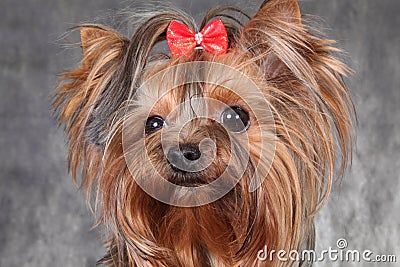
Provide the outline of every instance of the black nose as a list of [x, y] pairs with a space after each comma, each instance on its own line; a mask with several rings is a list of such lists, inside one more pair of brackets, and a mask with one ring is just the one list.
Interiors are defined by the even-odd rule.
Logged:
[[199, 159], [201, 157], [201, 153], [198, 146], [193, 144], [183, 144], [178, 147], [174, 147], [170, 148], [167, 154], [167, 159], [171, 167], [176, 171], [186, 172], [187, 171], [194, 171], [194, 170], [196, 166], [197, 165], [195, 161]]
[[194, 161], [200, 158], [201, 154], [200, 150], [199, 150], [198, 146], [191, 144], [180, 145], [180, 149], [182, 153], [185, 158], [191, 161]]

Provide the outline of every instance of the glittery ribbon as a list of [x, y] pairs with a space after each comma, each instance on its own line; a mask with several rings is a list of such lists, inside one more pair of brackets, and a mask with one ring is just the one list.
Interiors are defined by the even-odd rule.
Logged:
[[207, 51], [216, 55], [221, 55], [226, 53], [228, 48], [228, 38], [226, 29], [221, 19], [216, 19], [206, 25], [200, 32], [196, 33], [191, 29], [184, 25], [176, 21], [170, 21], [167, 31], [167, 37], [168, 45], [172, 54], [174, 57], [189, 56], [196, 47], [202, 47]]

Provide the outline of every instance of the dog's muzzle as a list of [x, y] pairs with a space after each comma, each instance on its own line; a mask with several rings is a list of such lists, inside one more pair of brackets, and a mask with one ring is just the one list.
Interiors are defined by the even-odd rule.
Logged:
[[187, 173], [189, 172], [192, 173], [198, 172], [204, 169], [203, 165], [201, 161], [201, 152], [198, 145], [194, 144], [184, 144], [177, 147], [171, 147], [168, 151], [167, 156], [167, 160], [172, 169], [176, 172]]

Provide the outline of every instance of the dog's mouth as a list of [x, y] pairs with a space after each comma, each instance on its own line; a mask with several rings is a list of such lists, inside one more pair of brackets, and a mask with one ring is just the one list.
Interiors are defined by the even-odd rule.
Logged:
[[204, 178], [204, 174], [198, 173], [192, 173], [189, 172], [185, 173], [174, 173], [169, 179], [170, 182], [176, 185], [187, 187], [197, 187], [209, 184], [210, 180], [205, 177]]

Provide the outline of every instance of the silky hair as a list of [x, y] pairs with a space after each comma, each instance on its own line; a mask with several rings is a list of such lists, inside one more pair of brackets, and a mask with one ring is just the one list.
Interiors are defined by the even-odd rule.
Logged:
[[[63, 73], [54, 100], [54, 107], [59, 121], [65, 128], [69, 146], [68, 162], [75, 181], [80, 177], [89, 202], [93, 199], [94, 211], [98, 219], [97, 225], [103, 227], [110, 252], [98, 262], [111, 266], [300, 266], [312, 265], [310, 261], [280, 261], [276, 258], [264, 262], [257, 259], [257, 252], [267, 246], [271, 250], [299, 251], [315, 248], [314, 217], [329, 197], [334, 179], [341, 177], [351, 159], [353, 104], [343, 79], [351, 70], [335, 56], [341, 51], [334, 47], [334, 41], [320, 37], [302, 21], [298, 4], [296, 0], [270, 0], [264, 2], [252, 18], [235, 7], [220, 7], [208, 12], [198, 27], [190, 16], [179, 10], [169, 10], [150, 14], [136, 29], [130, 40], [113, 29], [99, 24], [83, 24], [76, 27], [80, 32], [83, 57], [77, 68]], [[260, 121], [252, 123], [247, 132], [250, 146], [249, 164], [245, 166], [244, 178], [224, 197], [207, 205], [189, 208], [176, 207], [161, 203], [144, 192], [131, 176], [153, 176], [151, 166], [168, 177], [175, 177], [161, 151], [161, 132], [144, 137], [144, 125], [148, 115], [144, 107], [148, 93], [160, 98], [153, 112], [163, 115], [195, 95], [206, 95], [230, 106], [240, 103], [241, 95], [246, 94], [245, 88], [232, 88], [226, 91], [223, 87], [184, 85], [165, 94], [158, 93], [164, 81], [147, 90], [153, 90], [144, 94], [138, 90], [143, 83], [158, 72], [183, 63], [204, 61], [224, 64], [241, 72], [254, 81], [268, 100], [274, 121], [275, 153], [270, 168], [260, 158], [259, 153], [262, 148], [260, 130], [269, 126]], [[227, 54], [218, 57], [203, 50], [196, 50], [188, 57], [174, 58], [168, 53], [155, 52], [155, 46], [166, 41], [166, 30], [171, 20], [176, 20], [197, 31], [216, 18], [221, 18], [226, 26], [229, 38], [229, 48]], [[224, 171], [228, 157], [232, 156], [232, 149], [225, 129], [195, 122], [188, 131], [187, 138], [196, 143], [205, 135], [216, 141], [218, 156], [213, 164], [201, 174], [211, 180]], [[144, 147], [135, 142], [125, 151], [123, 147], [123, 126], [126, 116], [130, 117], [132, 139], [137, 136], [146, 138]], [[249, 192], [248, 188], [256, 167], [265, 180], [255, 192]], [[260, 110], [265, 108], [255, 99], [241, 105]], [[125, 160], [126, 153], [134, 156], [130, 167]], [[149, 153], [152, 162], [143, 162], [144, 153]], [[239, 139], [237, 146], [238, 154], [243, 154]], [[174, 79], [167, 75], [164, 79]]]

